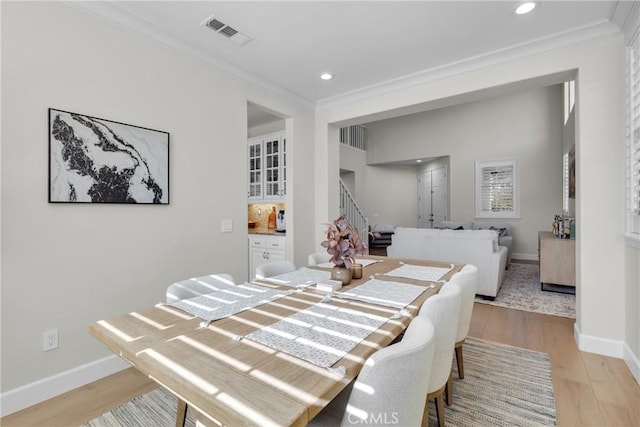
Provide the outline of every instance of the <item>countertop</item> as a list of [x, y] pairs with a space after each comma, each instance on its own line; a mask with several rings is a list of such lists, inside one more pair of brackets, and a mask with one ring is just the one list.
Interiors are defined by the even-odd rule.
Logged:
[[278, 235], [285, 236], [287, 232], [278, 232], [274, 229], [270, 229], [263, 227], [258, 227], [254, 228], [249, 228], [248, 231], [249, 234], [273, 235]]

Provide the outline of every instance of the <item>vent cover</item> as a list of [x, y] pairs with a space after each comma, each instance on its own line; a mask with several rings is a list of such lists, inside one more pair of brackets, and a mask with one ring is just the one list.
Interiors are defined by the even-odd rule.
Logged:
[[213, 16], [212, 16], [203, 22], [203, 25], [213, 30], [217, 33], [232, 41], [242, 47], [254, 39], [246, 34], [241, 32], [234, 28], [228, 25], [219, 19]]

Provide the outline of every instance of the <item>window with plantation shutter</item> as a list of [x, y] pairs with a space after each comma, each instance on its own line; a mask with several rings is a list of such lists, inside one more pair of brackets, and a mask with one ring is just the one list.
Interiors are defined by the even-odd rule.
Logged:
[[640, 36], [637, 29], [635, 35], [628, 47], [627, 88], [627, 101], [626, 118], [627, 122], [626, 141], [626, 164], [627, 224], [626, 234], [635, 239], [640, 240]]
[[476, 197], [475, 201], [476, 207], [476, 218], [519, 218], [519, 192], [517, 160], [503, 160], [505, 161], [476, 161]]

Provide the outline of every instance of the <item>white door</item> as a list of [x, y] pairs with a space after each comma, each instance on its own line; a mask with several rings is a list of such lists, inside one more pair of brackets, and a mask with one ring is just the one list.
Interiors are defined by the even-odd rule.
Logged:
[[419, 173], [418, 192], [418, 228], [431, 228], [438, 227], [441, 221], [446, 221], [448, 213], [448, 205], [447, 201], [448, 197], [448, 183], [446, 166], [441, 168], [430, 170], [424, 170]]
[[418, 192], [418, 228], [432, 228], [431, 219], [431, 213], [432, 209], [431, 204], [431, 171], [427, 170], [424, 170], [419, 173]]
[[448, 194], [447, 187], [447, 175], [446, 166], [438, 169], [432, 170], [431, 185], [431, 203], [432, 211], [431, 209], [433, 223], [432, 224], [433, 227], [439, 227], [441, 222], [447, 220], [448, 211], [447, 206], [448, 206], [447, 201]]

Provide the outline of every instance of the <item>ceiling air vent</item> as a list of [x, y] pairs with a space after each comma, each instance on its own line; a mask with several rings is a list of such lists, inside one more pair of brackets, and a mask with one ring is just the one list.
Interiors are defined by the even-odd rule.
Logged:
[[254, 39], [246, 34], [241, 32], [219, 20], [213, 16], [203, 22], [203, 25], [213, 30], [219, 34], [222, 35], [242, 47]]

